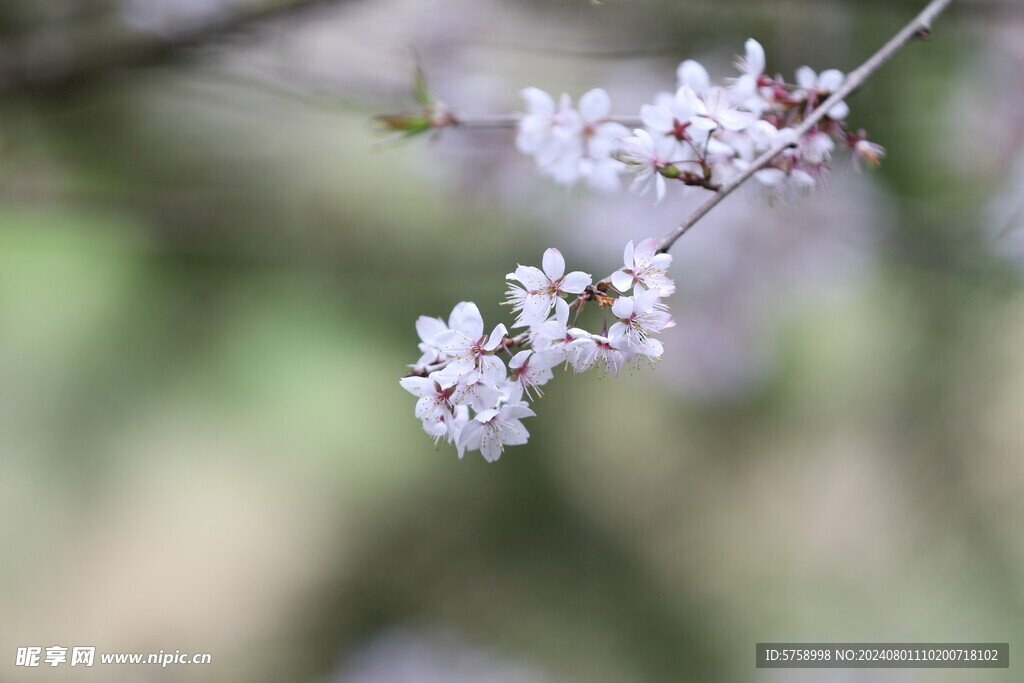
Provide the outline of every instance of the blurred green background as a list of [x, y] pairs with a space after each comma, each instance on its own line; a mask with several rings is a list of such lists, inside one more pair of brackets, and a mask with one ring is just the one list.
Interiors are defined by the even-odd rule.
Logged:
[[[838, 157], [827, 189], [791, 206], [766, 207], [737, 194], [676, 245], [675, 336], [667, 336], [664, 363], [620, 378], [557, 377], [527, 424], [533, 438], [492, 465], [430, 444], [397, 380], [418, 357], [413, 321], [420, 314], [445, 316], [461, 300], [477, 301], [489, 327], [503, 321], [503, 274], [557, 245], [572, 267], [603, 275], [618, 266], [624, 241], [665, 234], [701, 197], [675, 196], [660, 207], [624, 193], [610, 198], [553, 186], [512, 149], [512, 131], [447, 131], [438, 139], [382, 147], [369, 117], [408, 108], [414, 49], [439, 96], [466, 115], [515, 112], [519, 88], [531, 85], [575, 95], [602, 85], [624, 115], [673, 83], [678, 61], [699, 58], [719, 80], [749, 35], [765, 44], [770, 71], [788, 74], [802, 64], [852, 70], [924, 3], [839, 0], [604, 1], [414, 0], [345, 1], [8, 0], [0, 8], [0, 611], [0, 680], [445, 682], [628, 681], [1014, 681], [1016, 671], [757, 671], [753, 659], [757, 641], [956, 641], [1024, 643], [1024, 211], [1024, 7], [1014, 1], [961, 0], [937, 23], [932, 41], [912, 45], [850, 100], [852, 122], [889, 150], [881, 170], [862, 174]], [[211, 665], [17, 668], [14, 650], [28, 645], [93, 645], [104, 652], [209, 651]]]

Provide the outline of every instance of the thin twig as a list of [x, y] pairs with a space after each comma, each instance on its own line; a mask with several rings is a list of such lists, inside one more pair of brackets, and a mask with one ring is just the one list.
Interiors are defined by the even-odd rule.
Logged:
[[[858, 88], [882, 66], [915, 38], [928, 36], [934, 20], [953, 0], [931, 0], [921, 13], [905, 26], [863, 64], [847, 76], [842, 86], [810, 113], [795, 130], [795, 139], [799, 139], [818, 123], [832, 107]], [[765, 152], [740, 174], [725, 184], [690, 216], [687, 221], [661, 239], [658, 245], [658, 252], [667, 252], [676, 241], [713, 208], [756, 172], [766, 166], [786, 149], [792, 146], [793, 142], [781, 141]]]
[[[469, 116], [455, 115], [455, 119], [452, 125], [469, 129], [503, 128], [516, 128], [521, 120], [521, 116], [515, 115], [487, 115]], [[606, 120], [622, 124], [629, 128], [637, 128], [643, 126], [642, 122], [638, 117], [620, 116], [611, 116]]]

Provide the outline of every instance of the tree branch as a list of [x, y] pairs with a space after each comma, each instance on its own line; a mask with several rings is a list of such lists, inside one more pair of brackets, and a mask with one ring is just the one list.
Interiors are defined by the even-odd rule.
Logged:
[[[921, 13], [905, 26], [863, 64], [847, 76], [842, 86], [816, 108], [795, 130], [797, 141], [817, 124], [833, 106], [857, 89], [880, 68], [915, 38], [929, 36], [933, 21], [953, 0], [931, 0]], [[681, 225], [661, 239], [658, 245], [658, 252], [667, 252], [680, 237], [739, 186], [759, 170], [765, 167], [776, 157], [793, 144], [784, 141], [775, 145], [765, 152], [740, 174], [725, 184], [703, 204]]]

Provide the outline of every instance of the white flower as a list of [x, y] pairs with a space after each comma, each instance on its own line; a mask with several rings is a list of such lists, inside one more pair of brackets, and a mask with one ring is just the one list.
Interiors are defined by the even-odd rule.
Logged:
[[656, 202], [660, 203], [664, 197], [666, 190], [665, 178], [661, 175], [661, 169], [673, 162], [671, 157], [676, 147], [675, 138], [663, 137], [655, 141], [646, 130], [636, 129], [633, 137], [625, 138], [618, 159], [626, 164], [627, 168], [637, 174], [631, 186], [631, 191], [640, 196], [645, 195], [651, 187], [655, 186]]
[[596, 364], [601, 365], [605, 373], [609, 375], [617, 375], [626, 359], [625, 353], [627, 344], [622, 334], [617, 331], [614, 335], [610, 332], [608, 336], [593, 334], [578, 328], [573, 328], [569, 333], [576, 338], [567, 345], [567, 358], [576, 373], [584, 372]]
[[656, 358], [661, 356], [663, 349], [661, 342], [650, 337], [674, 325], [671, 315], [667, 314], [666, 306], [660, 302], [657, 290], [646, 290], [638, 286], [633, 297], [619, 297], [613, 305], [612, 310], [619, 321], [613, 325], [609, 332], [609, 337], [622, 337], [625, 341], [629, 351], [633, 353]]
[[564, 360], [566, 345], [574, 339], [568, 332], [569, 305], [563, 300], [558, 298], [555, 303], [555, 311], [553, 316], [531, 330], [530, 336], [533, 347], [538, 351], [553, 351], [559, 354], [560, 358]]
[[558, 249], [550, 248], [544, 252], [542, 261], [543, 271], [535, 267], [519, 265], [514, 273], [507, 275], [508, 279], [518, 281], [523, 287], [511, 283], [507, 295], [507, 301], [513, 302], [513, 311], [520, 311], [514, 327], [539, 325], [546, 319], [556, 300], [565, 295], [582, 293], [592, 282], [591, 275], [580, 271], [575, 271], [565, 274], [565, 261]]
[[534, 156], [539, 166], [547, 165], [559, 157], [577, 136], [581, 127], [580, 114], [572, 108], [571, 100], [567, 94], [562, 94], [557, 110], [553, 98], [545, 92], [529, 86], [520, 92], [527, 105], [528, 114], [520, 121], [515, 145], [521, 152]]
[[562, 359], [562, 355], [555, 351], [542, 351], [538, 352], [528, 349], [519, 352], [509, 361], [510, 375], [511, 379], [519, 383], [524, 393], [532, 399], [531, 388], [537, 396], [544, 394], [539, 388], [553, 378], [552, 368], [560, 363]]
[[830, 160], [835, 144], [831, 136], [816, 128], [807, 132], [799, 141], [797, 153], [801, 160], [809, 164], [818, 165], [826, 163]]
[[445, 370], [445, 377], [458, 377], [478, 368], [485, 372], [501, 366], [501, 361], [491, 354], [500, 344], [507, 331], [503, 324], [497, 325], [488, 337], [483, 335], [483, 320], [476, 305], [470, 302], [464, 302], [457, 307], [458, 315], [453, 311], [453, 316], [449, 323], [450, 329], [437, 336], [436, 342], [443, 353], [452, 358]]
[[[810, 100], [815, 99], [823, 99], [841, 87], [845, 78], [844, 73], [836, 69], [829, 69], [818, 74], [808, 66], [802, 66], [795, 71], [797, 85], [803, 90], [793, 93], [799, 97]], [[828, 116], [834, 120], [842, 120], [846, 118], [849, 112], [849, 108], [845, 101], [840, 101], [829, 109]]]
[[691, 118], [697, 114], [683, 88], [680, 88], [674, 95], [659, 93], [655, 104], [646, 104], [641, 107], [641, 121], [654, 138], [670, 137], [681, 143], [688, 140], [688, 144], [677, 144], [670, 153], [666, 148], [666, 153], [674, 160], [680, 161], [697, 159], [695, 148], [703, 147], [707, 140], [709, 131], [692, 126]]
[[628, 135], [628, 130], [620, 124], [609, 120], [611, 109], [611, 102], [607, 92], [600, 88], [589, 91], [580, 98], [578, 110], [572, 108], [571, 99], [563, 93], [558, 110], [549, 94], [534, 88], [526, 88], [521, 93], [527, 103], [529, 112], [520, 122], [516, 142], [518, 150], [534, 156], [540, 170], [562, 184], [572, 184], [583, 178], [591, 186], [603, 191], [616, 191], [619, 187], [618, 174], [622, 167], [612, 156], [622, 138]]
[[444, 420], [452, 417], [453, 404], [451, 397], [455, 389], [454, 385], [443, 386], [435, 377], [405, 377], [400, 380], [400, 385], [415, 396], [419, 397], [415, 409], [415, 415], [424, 422], [424, 428], [429, 434], [437, 435], [429, 428]]
[[529, 437], [529, 433], [519, 420], [536, 414], [525, 405], [513, 404], [480, 412], [462, 428], [458, 443], [465, 450], [479, 450], [487, 462], [493, 462], [499, 459], [506, 445], [521, 445], [526, 443]]
[[672, 256], [666, 253], [657, 253], [657, 241], [653, 238], [648, 238], [634, 247], [632, 240], [626, 245], [623, 256], [624, 268], [610, 275], [612, 284], [619, 292], [626, 292], [636, 283], [646, 289], [656, 292], [658, 296], [668, 296], [675, 292], [674, 282], [668, 277], [667, 272], [672, 262]]
[[739, 110], [730, 102], [727, 91], [718, 87], [712, 88], [702, 95], [698, 96], [691, 88], [683, 87], [681, 96], [695, 112], [691, 120], [694, 126], [707, 130], [722, 128], [729, 130], [742, 130], [751, 124], [757, 117], [754, 113]]
[[422, 342], [418, 345], [422, 355], [413, 368], [421, 368], [447, 359], [447, 356], [443, 353], [437, 340], [444, 333], [453, 328], [461, 329], [466, 324], [467, 316], [471, 318], [480, 315], [474, 304], [466, 302], [461, 302], [452, 309], [447, 325], [443, 319], [422, 316], [416, 320], [416, 330]]
[[452, 402], [456, 404], [468, 405], [478, 412], [482, 410], [495, 407], [501, 398], [501, 385], [506, 381], [506, 372], [503, 362], [496, 356], [490, 356], [486, 365], [461, 374], [450, 365], [432, 374], [443, 381], [458, 383], [452, 396]]

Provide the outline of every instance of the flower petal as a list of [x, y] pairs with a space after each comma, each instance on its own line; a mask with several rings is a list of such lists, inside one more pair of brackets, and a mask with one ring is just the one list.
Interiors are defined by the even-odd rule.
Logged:
[[607, 118], [611, 110], [611, 104], [610, 97], [606, 91], [600, 88], [597, 88], [589, 91], [579, 98], [578, 110], [585, 120], [592, 122]]
[[508, 364], [509, 368], [516, 369], [520, 368], [526, 363], [529, 356], [533, 353], [532, 350], [527, 349], [519, 352], [510, 360]]
[[543, 323], [547, 317], [553, 303], [554, 296], [548, 295], [538, 295], [529, 295], [524, 302], [523, 309], [516, 324], [517, 327], [524, 326], [532, 327]]
[[410, 393], [417, 397], [434, 391], [434, 381], [424, 377], [406, 377], [400, 379], [400, 385]]
[[416, 328], [418, 335], [423, 342], [431, 343], [436, 335], [448, 329], [448, 327], [442, 319], [434, 317], [420, 316], [416, 322]]
[[708, 72], [700, 63], [694, 60], [686, 60], [679, 65], [677, 69], [677, 75], [679, 86], [687, 86], [695, 92], [703, 92], [708, 89], [710, 81]]
[[500, 410], [502, 418], [509, 419], [522, 419], [528, 417], [532, 417], [536, 415], [534, 411], [525, 405], [506, 405]]
[[557, 324], [564, 327], [567, 324], [569, 316], [569, 307], [567, 302], [560, 298], [556, 300], [555, 305], [554, 319]]
[[504, 337], [507, 333], [507, 330], [504, 324], [498, 324], [493, 330], [483, 348], [488, 351], [493, 351], [501, 342]]
[[633, 283], [633, 277], [622, 270], [618, 270], [611, 274], [611, 280], [613, 287], [620, 292], [625, 292], [629, 290]]
[[763, 48], [759, 42], [752, 38], [748, 38], [745, 44], [745, 60], [746, 74], [754, 76], [759, 76], [764, 73], [766, 61], [765, 52]]
[[438, 347], [444, 353], [451, 356], [459, 356], [467, 352], [470, 344], [471, 340], [465, 333], [455, 330], [449, 330], [442, 333], [436, 337], [435, 342]]
[[547, 93], [535, 87], [529, 87], [520, 91], [520, 95], [527, 104], [527, 108], [530, 114], [537, 114], [547, 116], [552, 116], [555, 112], [555, 104], [553, 98]]
[[667, 271], [671, 265], [673, 258], [671, 254], [666, 253], [654, 254], [650, 261], [652, 269], [663, 271]]
[[460, 302], [453, 310], [449, 320], [449, 328], [463, 333], [469, 337], [475, 339], [483, 335], [483, 320], [479, 310], [475, 303], [471, 302]]
[[565, 271], [565, 263], [564, 258], [558, 249], [554, 248], [549, 248], [544, 252], [542, 263], [544, 272], [552, 282], [561, 278]]
[[573, 271], [566, 275], [561, 281], [559, 288], [562, 292], [577, 294], [582, 293], [592, 282], [592, 275], [579, 271]]
[[480, 364], [481, 374], [489, 381], [499, 381], [504, 379], [506, 373], [504, 365], [502, 360], [496, 356], [492, 355], [487, 355], [480, 358]]
[[525, 287], [528, 291], [535, 292], [542, 290], [550, 283], [549, 278], [538, 268], [531, 266], [518, 266], [515, 272], [516, 277]]
[[547, 351], [540, 351], [535, 353], [530, 361], [530, 367], [542, 370], [552, 368], [561, 363], [564, 357], [563, 353], [557, 351], [549, 350]]
[[746, 112], [729, 109], [719, 111], [718, 117], [723, 127], [729, 130], [741, 131], [755, 121], [756, 115], [750, 112]]
[[849, 115], [849, 108], [845, 101], [840, 101], [829, 109], [828, 114], [829, 118], [838, 121], [844, 120]]
[[625, 267], [629, 268], [633, 268], [634, 264], [634, 244], [632, 240], [630, 240], [625, 247], [623, 256], [624, 262]]
[[820, 73], [818, 80], [818, 84], [821, 89], [830, 93], [838, 89], [842, 84], [845, 79], [843, 72], [836, 69], [828, 69]]
[[504, 425], [504, 429], [502, 433], [502, 441], [504, 445], [513, 446], [527, 444], [529, 437], [529, 433], [519, 420], [511, 420]]
[[464, 450], [475, 450], [479, 449], [485, 426], [475, 419], [468, 422], [462, 429], [457, 442]]
[[807, 65], [798, 68], [795, 73], [796, 83], [801, 87], [807, 89], [812, 89], [816, 88], [817, 80], [817, 73]]
[[615, 316], [620, 319], [628, 319], [634, 314], [634, 297], [620, 297], [613, 302], [612, 311]]
[[657, 247], [657, 240], [653, 238], [647, 238], [636, 245], [633, 255], [633, 263], [637, 264], [649, 262], [655, 255]]
[[655, 179], [656, 187], [656, 204], [660, 204], [664, 198], [666, 193], [666, 182], [664, 176], [658, 174]]
[[673, 130], [674, 126], [674, 117], [668, 107], [646, 104], [641, 107], [640, 113], [642, 122], [650, 129], [661, 132], [665, 132]]
[[493, 433], [493, 429], [485, 428], [483, 432], [479, 450], [484, 458], [488, 462], [494, 462], [499, 459], [503, 451], [501, 443]]

